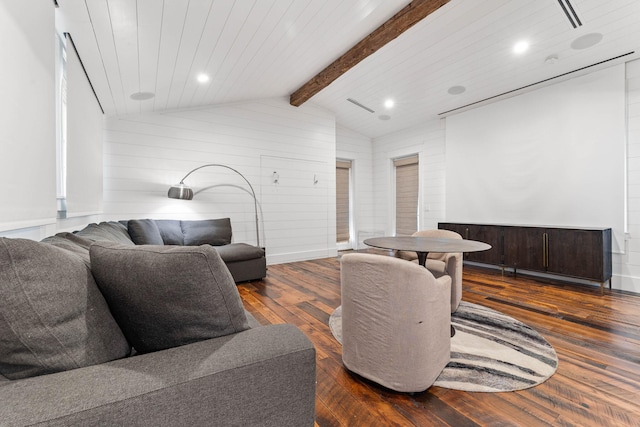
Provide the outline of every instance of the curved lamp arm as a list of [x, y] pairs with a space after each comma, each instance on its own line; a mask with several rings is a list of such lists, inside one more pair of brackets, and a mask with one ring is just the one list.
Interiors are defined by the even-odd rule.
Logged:
[[205, 164], [194, 169], [189, 172], [182, 178], [178, 184], [171, 186], [168, 192], [168, 197], [175, 199], [192, 200], [194, 194], [192, 189], [184, 183], [184, 180], [194, 172], [205, 167], [220, 167], [228, 169], [234, 172], [243, 178], [250, 188], [254, 203], [255, 216], [256, 236], [257, 246], [260, 247], [259, 231], [258, 224], [258, 211], [256, 195], [252, 185], [244, 175], [237, 170], [229, 166], [222, 164]]

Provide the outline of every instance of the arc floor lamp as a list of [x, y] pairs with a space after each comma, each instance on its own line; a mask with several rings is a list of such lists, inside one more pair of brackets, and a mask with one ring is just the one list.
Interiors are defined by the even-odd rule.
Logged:
[[254, 203], [255, 216], [256, 236], [257, 246], [260, 247], [260, 243], [258, 223], [258, 210], [256, 194], [251, 184], [245, 176], [237, 170], [224, 164], [205, 164], [194, 169], [189, 172], [182, 178], [178, 184], [172, 185], [168, 191], [168, 197], [174, 199], [192, 200], [194, 195], [193, 191], [189, 186], [184, 183], [184, 180], [197, 170], [207, 167], [220, 167], [228, 169], [234, 172], [243, 178], [250, 188]]

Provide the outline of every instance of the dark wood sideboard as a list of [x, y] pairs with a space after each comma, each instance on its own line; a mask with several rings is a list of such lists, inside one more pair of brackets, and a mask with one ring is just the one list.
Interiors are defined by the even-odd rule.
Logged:
[[459, 223], [441, 222], [437, 228], [455, 231], [465, 239], [476, 240], [490, 244], [493, 248], [488, 251], [464, 254], [464, 259], [468, 261], [498, 266], [502, 268], [512, 268], [515, 274], [517, 269], [582, 279], [599, 282], [603, 291], [604, 283], [608, 281], [611, 289], [612, 265], [612, 240], [610, 228], [579, 228], [485, 224]]

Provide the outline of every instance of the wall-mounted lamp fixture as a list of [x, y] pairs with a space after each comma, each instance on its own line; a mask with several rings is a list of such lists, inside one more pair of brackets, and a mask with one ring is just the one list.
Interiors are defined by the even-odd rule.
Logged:
[[246, 177], [234, 168], [221, 164], [207, 164], [196, 168], [187, 173], [180, 181], [178, 184], [172, 185], [168, 191], [168, 197], [174, 199], [193, 200], [194, 193], [192, 189], [184, 183], [185, 179], [194, 172], [205, 167], [222, 167], [230, 170], [241, 176], [248, 185], [251, 191], [254, 202], [255, 216], [256, 236], [257, 246], [260, 247], [260, 243], [258, 221], [258, 216], [257, 199], [253, 187]]

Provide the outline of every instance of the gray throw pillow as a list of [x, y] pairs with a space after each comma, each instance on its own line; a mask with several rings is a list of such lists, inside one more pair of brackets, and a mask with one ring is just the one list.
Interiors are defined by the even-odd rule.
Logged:
[[24, 239], [0, 238], [0, 374], [12, 380], [67, 370], [102, 363], [127, 356], [130, 351], [130, 347], [109, 311], [108, 307], [99, 291], [88, 267], [79, 255], [53, 245]]
[[153, 219], [143, 219], [141, 220], [129, 220], [127, 226], [129, 234], [133, 242], [137, 245], [163, 245], [164, 243], [159, 228]]
[[206, 244], [217, 246], [225, 245], [231, 243], [232, 235], [231, 223], [229, 218], [223, 218], [221, 219], [201, 220], [181, 221], [181, 224], [184, 237], [184, 245], [189, 246], [196, 246]]
[[116, 320], [135, 349], [141, 353], [155, 351], [238, 332], [249, 329], [248, 323], [238, 291], [231, 275], [215, 249], [209, 246], [188, 247], [184, 246], [130, 246], [99, 242], [91, 246], [90, 255], [93, 274]]

